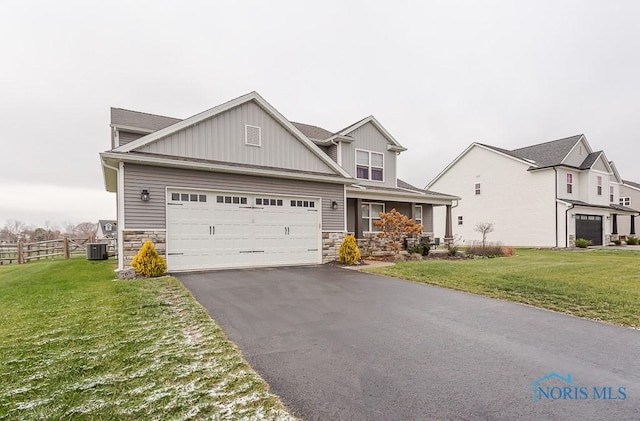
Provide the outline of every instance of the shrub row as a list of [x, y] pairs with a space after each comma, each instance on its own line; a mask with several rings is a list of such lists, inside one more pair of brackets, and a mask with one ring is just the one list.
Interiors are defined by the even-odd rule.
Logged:
[[497, 245], [485, 245], [484, 247], [481, 245], [472, 245], [467, 247], [465, 251], [468, 256], [475, 257], [488, 257], [486, 258], [503, 257], [512, 256], [514, 252], [513, 248], [509, 247], [505, 247]]

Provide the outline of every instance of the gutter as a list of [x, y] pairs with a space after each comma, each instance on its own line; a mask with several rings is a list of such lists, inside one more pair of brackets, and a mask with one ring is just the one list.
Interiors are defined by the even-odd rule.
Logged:
[[557, 204], [558, 196], [558, 176], [557, 169], [558, 168], [554, 167], [555, 177], [555, 198], [554, 202], [555, 210], [555, 243], [556, 249], [559, 245], [558, 228], [558, 206], [557, 208], [558, 202]]

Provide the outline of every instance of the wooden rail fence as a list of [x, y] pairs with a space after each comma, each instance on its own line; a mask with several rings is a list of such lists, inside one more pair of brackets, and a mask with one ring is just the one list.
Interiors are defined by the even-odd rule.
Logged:
[[[31, 261], [58, 257], [62, 257], [67, 260], [73, 255], [86, 254], [86, 248], [89, 243], [89, 239], [71, 239], [66, 237], [61, 239], [36, 242], [24, 242], [20, 241], [14, 244], [0, 244], [0, 265], [16, 263], [23, 264]], [[106, 240], [108, 245], [107, 249], [110, 256], [115, 255], [116, 245], [114, 240]]]

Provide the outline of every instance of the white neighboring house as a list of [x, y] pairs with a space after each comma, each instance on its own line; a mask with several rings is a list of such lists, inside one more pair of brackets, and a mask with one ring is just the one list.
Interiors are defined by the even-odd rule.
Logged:
[[96, 239], [117, 239], [117, 221], [113, 220], [98, 220], [98, 227], [96, 235]]
[[[462, 199], [452, 208], [453, 230], [460, 243], [467, 244], [481, 240], [481, 234], [475, 231], [476, 224], [483, 222], [493, 223], [495, 229], [487, 240], [513, 246], [570, 247], [576, 238], [590, 239], [593, 245], [609, 244], [618, 235], [618, 220], [630, 224], [631, 218], [639, 212], [628, 205], [620, 205], [620, 192], [623, 182], [613, 164], [608, 161], [603, 151], [593, 151], [583, 134], [512, 150], [508, 150], [480, 143], [473, 143], [427, 185], [427, 189], [446, 191]], [[434, 236], [442, 235], [442, 227], [434, 227]], [[438, 220], [438, 215], [434, 212], [434, 220]]]

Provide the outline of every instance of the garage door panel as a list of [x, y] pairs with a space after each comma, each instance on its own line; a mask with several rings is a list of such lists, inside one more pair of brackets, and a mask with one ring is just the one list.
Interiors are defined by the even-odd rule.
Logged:
[[[167, 222], [169, 270], [185, 270], [318, 263], [320, 254], [318, 247], [320, 239], [319, 200], [239, 194], [172, 190], [167, 197], [179, 199], [169, 201], [167, 208]], [[191, 197], [199, 199], [204, 197], [203, 201], [190, 202]]]
[[576, 238], [583, 238], [591, 241], [591, 245], [602, 245], [603, 243], [602, 236], [603, 238], [603, 217], [599, 215], [575, 214]]

